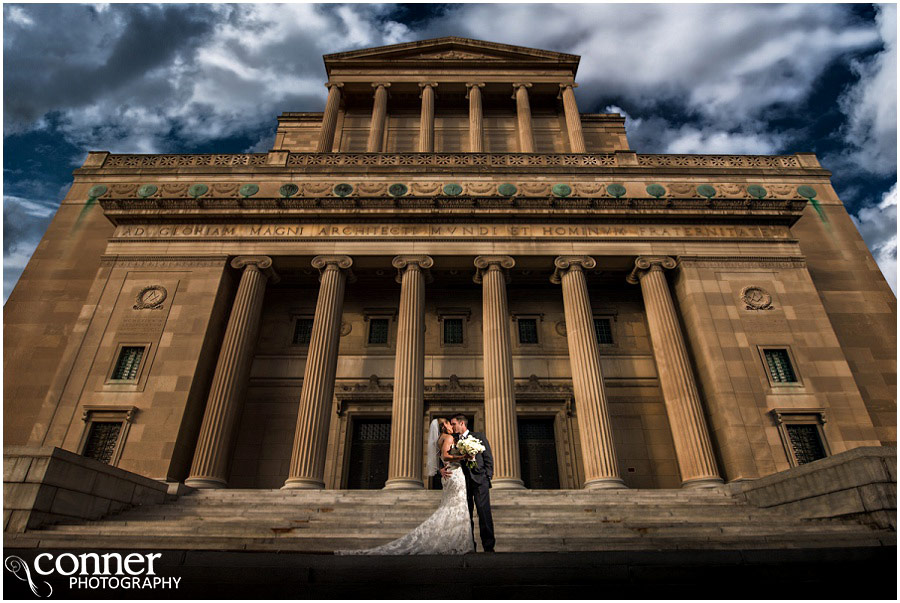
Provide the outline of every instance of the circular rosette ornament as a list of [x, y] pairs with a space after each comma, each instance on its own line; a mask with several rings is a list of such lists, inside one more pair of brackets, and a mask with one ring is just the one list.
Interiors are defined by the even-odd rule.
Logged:
[[716, 189], [711, 185], [707, 184], [703, 184], [698, 186], [696, 190], [699, 195], [707, 199], [715, 197], [716, 193]]
[[666, 189], [662, 186], [658, 184], [651, 184], [646, 187], [646, 192], [653, 197], [658, 199], [666, 194]]
[[757, 199], [763, 199], [767, 194], [767, 190], [760, 185], [749, 185], [747, 188], [747, 192], [753, 197]]
[[108, 189], [105, 185], [99, 184], [99, 185], [92, 186], [88, 192], [88, 197], [95, 199], [102, 196], [106, 193]]
[[291, 197], [295, 195], [299, 192], [299, 185], [292, 183], [284, 183], [279, 188], [279, 193], [282, 198], [287, 198]]
[[340, 197], [346, 197], [350, 195], [353, 191], [353, 186], [347, 183], [339, 183], [333, 187], [333, 195]]
[[259, 190], [259, 186], [253, 183], [249, 183], [241, 186], [239, 192], [244, 198], [250, 197], [256, 194]]
[[498, 186], [498, 193], [503, 196], [509, 197], [514, 196], [517, 192], [517, 187], [510, 183], [503, 183]]
[[797, 188], [797, 192], [800, 196], [810, 200], [814, 199], [817, 195], [817, 192], [811, 187], [807, 185], [802, 185]]
[[193, 198], [197, 198], [207, 193], [208, 187], [206, 184], [198, 183], [190, 186], [188, 190], [188, 194]]
[[457, 196], [461, 194], [463, 189], [461, 185], [456, 183], [448, 183], [443, 187], [443, 191], [445, 195], [452, 196]]
[[572, 188], [567, 184], [562, 183], [558, 183], [552, 187], [551, 192], [556, 196], [561, 198], [568, 197], [572, 192]]
[[142, 198], [146, 198], [152, 196], [157, 192], [158, 188], [156, 185], [150, 184], [144, 184], [139, 187], [137, 191], [138, 196]]
[[405, 184], [399, 183], [394, 183], [388, 188], [388, 192], [391, 196], [395, 197], [399, 197], [404, 195], [408, 192], [408, 188]]
[[607, 186], [607, 192], [611, 195], [617, 199], [625, 195], [626, 191], [625, 187], [623, 185], [616, 183]]

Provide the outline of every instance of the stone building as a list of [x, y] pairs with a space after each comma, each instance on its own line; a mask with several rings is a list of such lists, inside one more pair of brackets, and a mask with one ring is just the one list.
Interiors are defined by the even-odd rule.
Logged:
[[896, 301], [823, 169], [810, 152], [781, 156], [650, 155], [629, 148], [622, 115], [579, 113], [574, 93], [578, 56], [458, 38], [445, 38], [324, 56], [329, 90], [324, 112], [282, 113], [271, 152], [221, 155], [117, 155], [93, 151], [74, 175], [74, 183], [4, 308], [4, 435], [7, 446], [55, 446], [149, 478], [202, 488], [317, 489], [433, 488], [423, 473], [427, 424], [434, 417], [463, 412], [489, 437], [495, 459], [494, 489], [688, 488], [759, 478], [862, 446], [896, 445]]

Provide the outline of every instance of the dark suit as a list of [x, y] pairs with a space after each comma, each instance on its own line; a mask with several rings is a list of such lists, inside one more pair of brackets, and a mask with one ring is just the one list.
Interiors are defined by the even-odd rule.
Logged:
[[475, 458], [476, 466], [470, 470], [466, 460], [461, 463], [466, 482], [467, 499], [474, 544], [474, 520], [472, 516], [473, 505], [478, 511], [480, 532], [483, 547], [485, 551], [493, 551], [495, 543], [494, 532], [491, 512], [489, 491], [493, 474], [493, 459], [489, 443], [483, 433], [470, 431], [469, 435], [481, 441], [485, 448], [484, 452], [477, 454]]

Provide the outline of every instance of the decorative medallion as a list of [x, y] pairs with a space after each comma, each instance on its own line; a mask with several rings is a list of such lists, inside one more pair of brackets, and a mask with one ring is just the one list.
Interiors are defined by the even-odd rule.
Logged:
[[162, 285], [153, 285], [142, 288], [136, 296], [136, 302], [132, 308], [138, 310], [145, 309], [157, 309], [161, 308], [163, 303], [167, 297], [167, 291]]
[[408, 187], [404, 184], [400, 183], [394, 183], [388, 188], [388, 192], [391, 196], [398, 197], [405, 195], [408, 191]]
[[554, 195], [558, 197], [566, 197], [572, 194], [572, 188], [567, 184], [562, 183], [558, 183], [553, 186], [551, 190]]
[[410, 184], [410, 189], [414, 195], [433, 196], [440, 194], [442, 187], [441, 182], [414, 182]]
[[738, 184], [724, 184], [719, 186], [719, 190], [725, 195], [730, 196], [734, 196], [738, 197], [743, 196], [743, 191], [742, 187]]
[[490, 182], [474, 182], [466, 184], [466, 192], [470, 195], [485, 196], [493, 194], [496, 186]]
[[88, 196], [92, 198], [98, 198], [106, 193], [108, 189], [105, 185], [99, 184], [101, 185], [96, 185], [90, 188], [88, 192]]
[[312, 183], [308, 182], [303, 184], [303, 194], [306, 196], [320, 196], [324, 195], [331, 190], [333, 185], [329, 183]]
[[445, 195], [452, 196], [459, 196], [462, 192], [462, 186], [456, 183], [448, 183], [443, 187], [443, 191]]
[[369, 195], [384, 195], [386, 191], [386, 183], [380, 183], [376, 182], [374, 183], [360, 183], [357, 188], [360, 194]]
[[811, 200], [816, 197], [817, 193], [813, 188], [807, 185], [802, 185], [797, 188], [797, 192], [800, 196]]
[[767, 194], [766, 189], [760, 185], [747, 185], [747, 191], [751, 196], [755, 198], [760, 199], [764, 198]]
[[654, 197], [658, 199], [666, 194], [666, 189], [662, 186], [658, 184], [651, 184], [646, 187], [647, 193]]
[[351, 333], [352, 328], [352, 324], [345, 321], [342, 321], [340, 329], [340, 336], [342, 337], [346, 336]]
[[249, 183], [240, 187], [239, 192], [243, 197], [250, 197], [256, 194], [259, 190], [259, 186], [257, 184]]
[[740, 298], [745, 305], [746, 309], [751, 310], [772, 310], [772, 296], [766, 290], [758, 286], [753, 285], [742, 288]]
[[563, 337], [567, 337], [567, 329], [565, 321], [557, 321], [555, 324], [555, 330], [557, 334]]
[[549, 194], [550, 190], [550, 186], [545, 183], [538, 183], [530, 182], [528, 183], [521, 183], [520, 188], [523, 194], [531, 196], [545, 196]]
[[114, 196], [119, 197], [128, 197], [133, 195], [136, 189], [136, 185], [132, 184], [112, 184], [111, 189]]
[[216, 196], [230, 197], [234, 195], [237, 191], [240, 186], [236, 183], [215, 183], [211, 186], [213, 191]]
[[626, 189], [623, 185], [616, 183], [607, 186], [607, 193], [612, 196], [618, 199], [626, 194]]
[[694, 191], [693, 185], [689, 183], [674, 183], [668, 185], [668, 190], [674, 195], [682, 197], [687, 197], [692, 195]]
[[340, 183], [335, 185], [332, 190], [333, 194], [339, 197], [345, 197], [350, 195], [353, 191], [353, 186], [347, 183]]
[[716, 189], [711, 185], [707, 184], [703, 184], [698, 186], [696, 190], [699, 195], [708, 199], [715, 197], [716, 193]]
[[279, 188], [279, 193], [282, 198], [289, 198], [295, 195], [299, 192], [299, 186], [294, 183], [284, 183]]
[[158, 188], [156, 185], [150, 184], [144, 184], [139, 187], [137, 191], [138, 196], [144, 198], [149, 197], [157, 192]]
[[187, 196], [188, 190], [188, 185], [185, 183], [165, 183], [161, 185], [161, 196], [166, 197], [182, 197]]
[[576, 183], [574, 186], [575, 193], [579, 196], [586, 197], [595, 197], [603, 195], [605, 191], [605, 185], [601, 183]]
[[780, 197], [787, 197], [791, 196], [792, 192], [792, 185], [771, 185], [770, 188], [772, 192], [776, 195]]
[[190, 186], [188, 190], [188, 194], [193, 198], [197, 198], [207, 193], [209, 189], [207, 185], [202, 183], [198, 183]]
[[517, 192], [517, 187], [510, 183], [503, 183], [498, 186], [497, 190], [500, 195], [509, 197], [514, 196]]

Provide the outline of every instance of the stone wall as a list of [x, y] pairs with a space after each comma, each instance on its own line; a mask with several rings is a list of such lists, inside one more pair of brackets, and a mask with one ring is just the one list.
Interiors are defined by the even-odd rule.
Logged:
[[805, 518], [838, 518], [851, 519], [876, 527], [896, 530], [896, 447], [860, 447], [753, 481], [728, 484], [733, 495], [759, 507], [778, 507]]
[[165, 503], [168, 485], [53, 446], [6, 446], [4, 450], [4, 532], [20, 532], [63, 521], [101, 518], [141, 504]]

